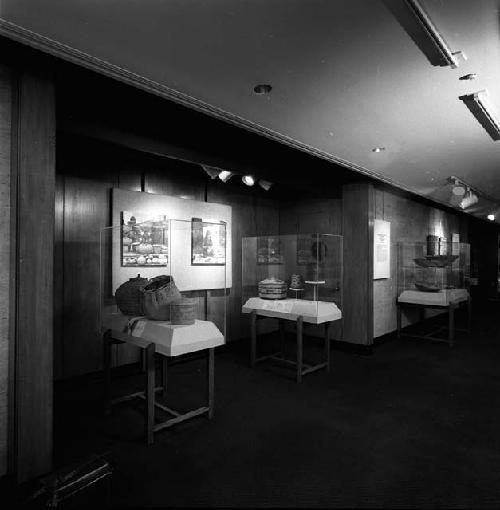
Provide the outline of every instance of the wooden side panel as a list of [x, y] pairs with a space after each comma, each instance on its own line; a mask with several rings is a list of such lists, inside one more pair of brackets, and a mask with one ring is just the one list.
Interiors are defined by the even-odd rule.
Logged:
[[368, 345], [373, 344], [373, 226], [374, 204], [374, 190], [371, 184], [361, 183], [343, 185], [343, 237], [344, 260], [343, 303], [343, 340], [352, 343]]
[[65, 206], [64, 221], [64, 377], [72, 376], [99, 370], [102, 364], [101, 360], [102, 354], [98, 320], [100, 303], [100, 229], [109, 225], [110, 209], [110, 195], [111, 183], [94, 179], [84, 179], [68, 175], [65, 179], [64, 202]]
[[26, 74], [21, 76], [19, 82], [19, 91], [17, 155], [17, 266], [16, 379], [16, 425], [17, 469], [19, 481], [24, 481], [49, 471], [52, 463], [52, 411], [53, 389], [53, 273], [55, 174], [55, 92], [52, 83], [47, 80]]
[[12, 79], [10, 69], [0, 65], [0, 235], [3, 241], [0, 245], [0, 477], [6, 474], [7, 466], [9, 416], [8, 411], [9, 405], [9, 358], [10, 354], [9, 345], [11, 319], [10, 315], [11, 281], [11, 224], [11, 201], [10, 197], [11, 189], [11, 140], [12, 118]]
[[64, 177], [56, 174], [55, 204], [54, 261], [54, 376], [55, 380], [61, 379], [64, 374], [64, 269]]

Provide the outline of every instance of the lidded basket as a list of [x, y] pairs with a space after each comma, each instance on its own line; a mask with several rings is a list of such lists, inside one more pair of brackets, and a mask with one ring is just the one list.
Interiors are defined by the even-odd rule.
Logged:
[[139, 273], [136, 278], [131, 278], [126, 282], [119, 286], [115, 293], [116, 303], [119, 309], [124, 315], [139, 316], [144, 315], [141, 289], [150, 281], [146, 278], [141, 278]]
[[258, 287], [259, 297], [263, 299], [285, 299], [287, 296], [287, 283], [274, 277], [272, 277], [261, 281], [258, 283]]

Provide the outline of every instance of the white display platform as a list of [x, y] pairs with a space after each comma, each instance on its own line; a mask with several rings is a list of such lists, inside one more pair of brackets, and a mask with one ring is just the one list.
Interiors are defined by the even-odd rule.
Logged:
[[258, 314], [262, 316], [295, 320], [301, 315], [304, 322], [318, 324], [338, 320], [342, 318], [342, 314], [334, 302], [314, 301], [295, 299], [268, 300], [257, 297], [252, 297], [242, 306], [242, 313], [250, 313], [255, 310]]
[[220, 346], [225, 343], [224, 337], [214, 323], [209, 321], [196, 320], [193, 325], [173, 325], [168, 321], [156, 321], [147, 319], [143, 317], [128, 317], [118, 312], [105, 315], [103, 319], [103, 328], [112, 330], [114, 338], [143, 347], [148, 343], [154, 342], [156, 352], [168, 356], [174, 356]]
[[397, 301], [403, 303], [437, 306], [447, 306], [451, 303], [457, 303], [469, 300], [469, 292], [465, 289], [443, 289], [438, 292], [426, 292], [414, 290], [407, 290], [402, 292]]

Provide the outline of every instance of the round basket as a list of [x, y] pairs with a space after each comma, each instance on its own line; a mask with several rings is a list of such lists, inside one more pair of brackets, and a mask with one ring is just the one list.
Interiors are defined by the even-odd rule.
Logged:
[[284, 281], [271, 277], [271, 278], [263, 280], [259, 282], [258, 287], [259, 297], [263, 299], [268, 299], [272, 300], [281, 299], [285, 299], [287, 296], [287, 292], [288, 286]]
[[171, 325], [189, 325], [194, 324], [196, 317], [196, 300], [188, 298], [182, 298], [182, 299], [175, 301], [171, 304]]
[[181, 295], [175, 284], [173, 277], [167, 275], [163, 275], [151, 279], [153, 280], [141, 289], [144, 314], [148, 318], [152, 320], [166, 321], [170, 320], [170, 307], [173, 302], [180, 299]]
[[144, 315], [141, 290], [149, 281], [147, 278], [141, 278], [139, 273], [136, 278], [130, 278], [129, 280], [118, 287], [115, 293], [116, 304], [121, 312], [125, 315], [136, 316], [140, 316]]

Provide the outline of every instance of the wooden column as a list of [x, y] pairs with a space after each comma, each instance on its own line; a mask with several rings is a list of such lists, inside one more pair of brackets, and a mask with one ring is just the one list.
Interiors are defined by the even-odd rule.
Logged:
[[344, 262], [343, 297], [343, 340], [353, 343], [368, 345], [373, 344], [373, 240], [374, 206], [374, 189], [371, 183], [357, 183], [343, 186], [343, 258]]
[[15, 103], [14, 115], [12, 177], [16, 216], [14, 237], [16, 246], [13, 256], [15, 269], [15, 302], [16, 310], [14, 340], [15, 350], [15, 414], [14, 464], [13, 468], [20, 483], [50, 471], [52, 463], [53, 363], [53, 264], [54, 242], [55, 166], [55, 90], [52, 82], [45, 77], [21, 72], [14, 81]]
[[12, 98], [12, 81], [11, 70], [5, 66], [0, 66], [0, 235], [2, 239], [0, 246], [0, 477], [7, 473], [8, 440], [9, 419], [10, 415], [8, 401], [9, 390], [12, 385], [9, 379], [9, 359], [11, 352], [9, 344], [11, 321], [10, 305], [11, 301], [11, 282], [12, 274], [10, 261], [11, 257], [11, 229], [10, 225], [11, 217], [10, 183], [11, 165]]

